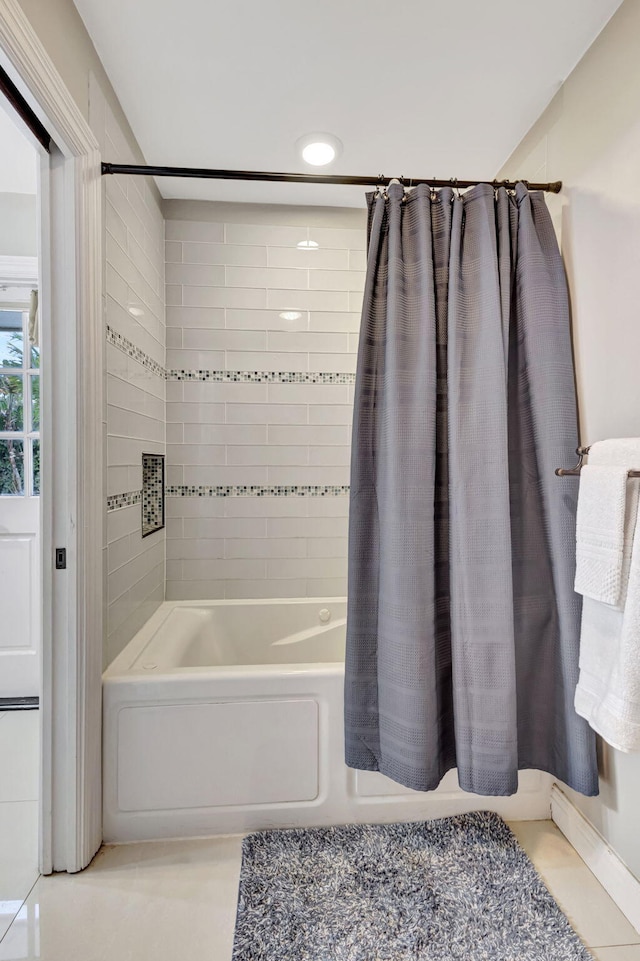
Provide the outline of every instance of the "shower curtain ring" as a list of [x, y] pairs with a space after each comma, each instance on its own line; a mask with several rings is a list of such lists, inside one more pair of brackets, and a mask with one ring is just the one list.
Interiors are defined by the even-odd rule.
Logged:
[[451, 177], [450, 180], [454, 194], [458, 199], [461, 199], [461, 195], [460, 190], [458, 186], [458, 181], [457, 177]]

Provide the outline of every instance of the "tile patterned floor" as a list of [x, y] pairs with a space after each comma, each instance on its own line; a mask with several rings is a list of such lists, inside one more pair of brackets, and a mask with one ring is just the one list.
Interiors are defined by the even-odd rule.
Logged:
[[[176, 961], [230, 961], [241, 853], [241, 837], [149, 843], [104, 847], [87, 870], [79, 874], [36, 878], [34, 774], [38, 766], [33, 754], [33, 721], [25, 721], [27, 751], [17, 749], [20, 721], [0, 715], [0, 777], [10, 770], [3, 758], [8, 757], [16, 775], [0, 782], [0, 950], [0, 961]], [[516, 822], [510, 825], [551, 890], [598, 961], [640, 961], [640, 934], [630, 925], [570, 845], [550, 821]], [[19, 712], [23, 719], [34, 712]]]

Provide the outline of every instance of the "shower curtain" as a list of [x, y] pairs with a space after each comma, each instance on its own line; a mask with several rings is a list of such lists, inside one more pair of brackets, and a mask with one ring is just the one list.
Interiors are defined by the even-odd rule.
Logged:
[[480, 184], [461, 197], [448, 188], [435, 193], [424, 184], [409, 192], [392, 182], [386, 195], [368, 194], [368, 259], [356, 382], [351, 473], [347, 645], [345, 690], [346, 764], [357, 769], [379, 771], [413, 790], [432, 791], [449, 768], [457, 767], [461, 789], [483, 795], [508, 795], [517, 791], [519, 768], [545, 770], [585, 795], [598, 794], [594, 734], [572, 706], [577, 679], [580, 601], [574, 590], [576, 481], [554, 477], [554, 468], [572, 461], [577, 443], [576, 404], [565, 273], [544, 196], [518, 184], [514, 193]]

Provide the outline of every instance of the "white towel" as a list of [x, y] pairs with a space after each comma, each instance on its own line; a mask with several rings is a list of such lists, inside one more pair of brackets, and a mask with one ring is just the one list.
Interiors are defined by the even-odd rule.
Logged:
[[[628, 479], [627, 485], [622, 566], [619, 603], [615, 606], [584, 597], [580, 649], [580, 675], [575, 697], [575, 709], [611, 746], [625, 752], [640, 751], [640, 534], [638, 519], [640, 480]], [[616, 464], [624, 467], [640, 469], [640, 439], [624, 439], [619, 441], [606, 441], [594, 446], [589, 454], [590, 462]]]
[[622, 575], [627, 472], [626, 466], [605, 466], [589, 464], [581, 469], [576, 524], [576, 562], [575, 591], [582, 595], [607, 604], [618, 604], [620, 600]]

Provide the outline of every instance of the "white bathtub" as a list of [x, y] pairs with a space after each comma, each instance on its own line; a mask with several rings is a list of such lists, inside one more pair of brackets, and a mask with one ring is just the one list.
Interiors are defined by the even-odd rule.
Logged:
[[461, 792], [451, 771], [436, 791], [423, 795], [404, 788], [376, 773], [351, 771], [344, 765], [342, 714], [346, 602], [343, 598], [319, 599], [165, 602], [105, 672], [103, 682], [104, 722], [104, 839], [113, 842], [232, 833], [275, 827], [423, 819], [485, 807], [512, 818], [547, 818], [551, 778], [538, 772], [523, 772], [518, 794], [512, 798], [480, 798]]

